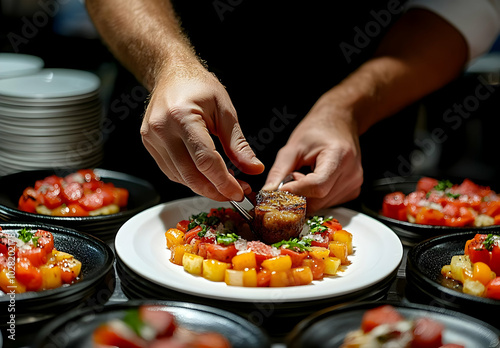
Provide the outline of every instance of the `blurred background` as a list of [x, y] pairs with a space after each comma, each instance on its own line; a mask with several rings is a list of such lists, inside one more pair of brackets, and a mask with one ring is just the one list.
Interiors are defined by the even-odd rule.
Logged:
[[[151, 181], [159, 189], [163, 201], [193, 195], [190, 191], [179, 185], [171, 183], [161, 172], [142, 145], [139, 129], [148, 93], [115, 59], [101, 41], [85, 10], [84, 3], [79, 0], [51, 1], [29, 0], [0, 0], [0, 52], [24, 53], [40, 57], [44, 60], [46, 69], [52, 67], [84, 70], [92, 72], [99, 76], [102, 82], [101, 95], [104, 107], [103, 133], [104, 145], [104, 156], [102, 167], [128, 173]], [[473, 62], [461, 76], [447, 86], [411, 106], [419, 114], [412, 138], [413, 146], [406, 154], [392, 159], [391, 168], [379, 163], [384, 154], [365, 156], [365, 163], [374, 167], [384, 167], [375, 175], [384, 176], [428, 175], [440, 178], [457, 177], [466, 177], [498, 187], [500, 170], [498, 158], [498, 132], [500, 128], [500, 101], [498, 89], [500, 78], [500, 44], [497, 40], [489, 52]], [[276, 143], [287, 141], [285, 135], [277, 134]], [[403, 122], [398, 127], [414, 126]], [[402, 130], [394, 127], [393, 135]]]

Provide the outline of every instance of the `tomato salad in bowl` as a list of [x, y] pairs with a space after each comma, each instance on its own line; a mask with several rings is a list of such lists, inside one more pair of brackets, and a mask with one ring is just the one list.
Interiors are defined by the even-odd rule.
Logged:
[[166, 246], [171, 251], [170, 262], [183, 267], [186, 272], [212, 281], [223, 282], [232, 286], [255, 287], [284, 287], [311, 284], [313, 280], [318, 280], [341, 273], [350, 263], [349, 256], [353, 254], [352, 234], [344, 229], [337, 219], [330, 217], [314, 216], [309, 218], [304, 229], [299, 237], [270, 244], [254, 239], [246, 223], [239, 214], [232, 209], [223, 207], [193, 215], [188, 219], [179, 221], [175, 227], [170, 228], [165, 232]]

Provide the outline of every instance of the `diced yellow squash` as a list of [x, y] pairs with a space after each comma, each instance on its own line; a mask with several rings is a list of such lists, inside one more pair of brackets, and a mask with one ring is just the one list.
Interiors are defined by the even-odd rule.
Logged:
[[62, 284], [62, 272], [60, 266], [46, 266], [44, 265], [39, 267], [42, 277], [42, 289], [52, 289], [59, 288]]
[[311, 269], [308, 267], [297, 267], [291, 269], [294, 282], [295, 285], [305, 285], [309, 284], [313, 281], [313, 277]]
[[172, 249], [175, 246], [180, 245], [184, 243], [184, 232], [176, 228], [169, 228], [165, 233], [166, 241], [166, 245], [168, 249]]
[[330, 251], [328, 248], [322, 247], [312, 246], [310, 249], [309, 254], [312, 258], [324, 260], [325, 259], [330, 256]]
[[271, 274], [269, 287], [283, 287], [292, 286], [294, 285], [294, 281], [291, 269], [289, 269], [285, 271], [273, 271]]
[[325, 266], [325, 268], [324, 273], [328, 275], [335, 275], [338, 271], [339, 268], [341, 264], [341, 260], [339, 258], [335, 257], [328, 257], [328, 258], [324, 260]]
[[248, 269], [257, 267], [256, 257], [254, 251], [249, 251], [251, 252], [247, 252], [240, 254], [237, 255], [232, 258], [232, 265], [233, 269], [240, 270]]
[[272, 272], [277, 272], [290, 270], [292, 265], [292, 261], [290, 256], [288, 255], [281, 255], [276, 257], [275, 257], [264, 260], [261, 264], [263, 268], [268, 270]]
[[195, 275], [197, 275], [201, 276], [202, 274], [203, 262], [203, 257], [195, 254], [189, 253], [188, 254], [187, 252], [183, 254], [182, 263], [183, 268], [189, 273]]
[[444, 265], [441, 270], [441, 274], [446, 278], [452, 278], [451, 271], [451, 266], [449, 265]]
[[257, 272], [255, 268], [251, 268], [249, 269], [245, 269], [243, 272], [243, 286], [248, 287], [257, 287]]
[[223, 262], [213, 259], [204, 259], [202, 269], [202, 276], [206, 279], [217, 282], [223, 282], [225, 279], [225, 274], [227, 269], [232, 266], [228, 263]]
[[14, 272], [13, 271], [10, 275], [8, 269], [9, 268], [5, 268], [0, 271], [0, 289], [6, 293], [8, 293], [13, 290], [17, 293], [22, 293], [26, 292], [26, 286], [19, 282], [14, 276]]
[[55, 258], [56, 262], [57, 262], [61, 261], [65, 259], [70, 259], [74, 256], [68, 253], [56, 250], [53, 249], [53, 255]]
[[182, 245], [177, 245], [172, 248], [171, 250], [171, 254], [170, 261], [175, 264], [178, 265], [182, 265], [183, 263], [183, 259], [184, 253], [191, 253], [193, 248], [193, 246], [188, 244], [180, 244]]
[[486, 289], [484, 285], [480, 282], [475, 280], [470, 279], [466, 279], [463, 283], [463, 293], [483, 297]]
[[350, 264], [349, 263], [347, 256], [348, 258], [348, 248], [347, 244], [344, 243], [339, 241], [331, 241], [328, 246], [329, 246], [330, 254], [331, 257], [336, 257], [340, 259], [342, 265]]
[[58, 262], [57, 265], [59, 267], [63, 270], [65, 270], [71, 272], [74, 278], [78, 277], [81, 271], [82, 263], [78, 260], [73, 257], [73, 258], [64, 259]]
[[338, 230], [336, 231], [335, 231], [333, 240], [345, 243], [347, 246], [348, 251], [348, 255], [352, 255], [353, 253], [353, 242], [352, 244], [353, 237], [351, 233], [347, 231], [343, 230]]
[[456, 255], [452, 257], [450, 265], [451, 270], [451, 274], [454, 279], [463, 283], [465, 278], [469, 278], [469, 273], [472, 277], [472, 264], [468, 256], [464, 255]]

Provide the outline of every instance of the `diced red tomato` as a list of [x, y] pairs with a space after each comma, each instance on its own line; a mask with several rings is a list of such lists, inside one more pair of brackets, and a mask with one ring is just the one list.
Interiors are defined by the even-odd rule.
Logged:
[[325, 232], [318, 234], [322, 237], [320, 239], [316, 239], [311, 241], [311, 245], [314, 246], [323, 247], [328, 248], [328, 246], [330, 239], [330, 235], [332, 235], [331, 231], [329, 230]]
[[53, 209], [60, 206], [63, 202], [60, 196], [59, 197], [61, 190], [60, 186], [55, 186], [45, 191], [47, 192], [42, 192], [38, 195], [38, 199], [41, 204], [45, 205], [48, 209]]
[[309, 254], [305, 251], [300, 252], [289, 249], [282, 246], [280, 249], [281, 255], [288, 255], [291, 257], [292, 263], [292, 267], [297, 267], [301, 266], [303, 261], [308, 255]]
[[486, 263], [488, 266], [490, 263], [490, 252], [485, 248], [483, 243], [487, 236], [488, 235], [482, 234], [476, 234], [474, 238], [466, 243], [465, 255], [468, 255], [472, 263], [481, 262]]
[[404, 193], [400, 192], [392, 192], [394, 193], [387, 194], [384, 198], [382, 208], [382, 214], [387, 217], [399, 220], [406, 221], [406, 212], [405, 197]]
[[413, 348], [437, 348], [441, 347], [442, 343], [442, 333], [445, 327], [440, 323], [435, 321], [429, 318], [419, 318], [415, 320], [415, 326], [413, 330], [413, 340], [411, 346]]
[[271, 272], [267, 270], [263, 269], [258, 272], [257, 273], [257, 286], [260, 287], [268, 287], [270, 283], [271, 277]]
[[[476, 214], [473, 210], [465, 207], [459, 207], [458, 210], [457, 215], [448, 217], [443, 209], [445, 224], [446, 226], [459, 227], [467, 226], [473, 224], [475, 220]], [[448, 204], [444, 209], [445, 209], [452, 204]]]
[[189, 223], [189, 220], [181, 220], [176, 224], [176, 228], [182, 231], [183, 232], [187, 232], [188, 227]]
[[261, 263], [266, 259], [268, 259], [274, 257], [273, 250], [271, 246], [259, 241], [251, 241], [247, 243], [247, 247], [254, 252], [256, 256], [257, 266], [260, 267]]
[[500, 276], [500, 241], [497, 241], [494, 245], [491, 251], [490, 263], [489, 265], [492, 271], [496, 273], [496, 274]]
[[115, 187], [113, 189], [114, 203], [118, 205], [118, 206], [122, 208], [127, 206], [129, 197], [129, 192], [127, 189]]
[[9, 247], [11, 244], [10, 240], [11, 240], [8, 234], [1, 232], [0, 231], [0, 256], [2, 253], [5, 257], [8, 253], [9, 249]]
[[198, 233], [202, 231], [202, 227], [201, 226], [197, 226], [186, 232], [184, 238], [186, 243], [190, 244], [193, 239], [200, 239], [200, 237], [198, 235]]
[[500, 300], [500, 276], [497, 276], [497, 277], [493, 279], [487, 284], [486, 289], [486, 297], [489, 298], [493, 299]]
[[189, 348], [231, 348], [231, 344], [225, 337], [218, 333], [212, 332], [204, 332], [193, 336], [193, 341], [189, 343]]
[[34, 236], [38, 238], [37, 241], [37, 245], [44, 250], [46, 254], [50, 254], [52, 251], [54, 247], [54, 238], [52, 234], [50, 232], [42, 230], [37, 230], [34, 235]]
[[139, 316], [141, 320], [147, 324], [155, 329], [156, 333], [156, 337], [168, 337], [172, 336], [177, 326], [176, 324], [174, 315], [172, 313], [162, 310], [160, 306], [149, 305], [151, 306], [139, 306]]
[[24, 258], [18, 258], [16, 262], [15, 269], [15, 276], [17, 280], [21, 283], [26, 286], [26, 291], [38, 291], [42, 286], [43, 281], [41, 273], [39, 269], [32, 265], [28, 259]]
[[231, 244], [227, 246], [219, 244], [206, 244], [206, 258], [210, 259], [214, 259], [223, 262], [230, 263], [232, 259], [236, 255], [238, 251], [234, 245], [235, 244]]
[[393, 307], [389, 305], [384, 305], [379, 307], [366, 311], [362, 317], [361, 328], [365, 333], [369, 332], [379, 325], [386, 324], [396, 323], [404, 319], [403, 318], [402, 315]]
[[445, 221], [444, 215], [441, 211], [424, 207], [422, 207], [418, 212], [416, 216], [416, 223], [420, 224], [431, 225], [444, 225]]
[[17, 256], [19, 258], [25, 258], [29, 260], [31, 264], [35, 267], [39, 267], [47, 262], [47, 254], [45, 250], [39, 247], [34, 247], [32, 248], [22, 249], [18, 251]]
[[438, 183], [438, 180], [433, 178], [427, 177], [423, 177], [419, 179], [416, 186], [416, 191], [420, 191], [427, 192], [431, 191]]
[[84, 192], [82, 186], [78, 183], [76, 181], [65, 186], [61, 192], [61, 196], [64, 201], [66, 204], [77, 203], [79, 199], [83, 198]]

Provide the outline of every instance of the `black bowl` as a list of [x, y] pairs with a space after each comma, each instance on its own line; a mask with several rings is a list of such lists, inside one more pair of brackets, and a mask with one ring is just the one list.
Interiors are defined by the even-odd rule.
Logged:
[[420, 303], [437, 305], [469, 314], [496, 326], [500, 326], [500, 322], [498, 319], [498, 314], [500, 310], [500, 300], [491, 299], [465, 294], [459, 290], [450, 288], [445, 285], [445, 280], [441, 273], [441, 268], [445, 265], [450, 264], [452, 256], [464, 254], [464, 247], [467, 240], [472, 239], [477, 232], [473, 231], [453, 234], [431, 238], [416, 245], [408, 253], [406, 269], [407, 285], [406, 293], [408, 298]]
[[[70, 229], [53, 225], [16, 222], [0, 222], [3, 232], [13, 234], [24, 228], [33, 230], [40, 229], [46, 230], [52, 233], [54, 237], [54, 245], [57, 250], [69, 253], [82, 262], [81, 280], [68, 286], [42, 291], [0, 296], [0, 324], [4, 337], [10, 336], [6, 330], [10, 328], [11, 314], [14, 314], [15, 327], [17, 332], [22, 332], [37, 326], [53, 317], [77, 308], [107, 301], [112, 295], [115, 285], [115, 277], [113, 265], [114, 261], [114, 255], [110, 247], [98, 238]], [[17, 334], [17, 341], [21, 338]]]
[[66, 313], [48, 324], [39, 331], [34, 341], [33, 348], [49, 347], [66, 347], [77, 348], [92, 347], [91, 340], [91, 334], [100, 324], [112, 319], [121, 318], [127, 309], [132, 309], [144, 304], [151, 304], [165, 306], [165, 310], [171, 312], [180, 326], [196, 331], [204, 331], [219, 332], [229, 340], [233, 348], [267, 348], [271, 346], [269, 339], [259, 328], [242, 318], [229, 312], [209, 306], [177, 301], [138, 300], [117, 304], [83, 309], [72, 313]]
[[[475, 231], [478, 233], [488, 233], [499, 230], [499, 226], [473, 227], [455, 227], [427, 225], [417, 224], [398, 220], [386, 217], [381, 214], [383, 198], [386, 194], [398, 191], [408, 194], [415, 191], [417, 183], [420, 177], [395, 177], [377, 180], [364, 189], [360, 197], [361, 203], [361, 208], [364, 213], [379, 220], [394, 230], [406, 245], [413, 245], [426, 239], [436, 236], [460, 232], [471, 231]], [[451, 182], [461, 183], [464, 179], [453, 178]]]
[[406, 319], [414, 319], [420, 317], [425, 317], [433, 319], [445, 325], [445, 336], [449, 343], [463, 344], [467, 341], [466, 348], [487, 347], [500, 347], [499, 335], [500, 331], [486, 323], [460, 313], [445, 309], [416, 304], [388, 302], [365, 302], [351, 305], [332, 307], [312, 315], [297, 325], [287, 339], [288, 348], [339, 348], [347, 333], [359, 329], [363, 314], [368, 310], [386, 304], [393, 305]]
[[64, 176], [76, 171], [68, 169], [59, 171], [49, 170], [42, 170], [19, 172], [0, 177], [0, 220], [9, 221], [21, 221], [43, 223], [63, 226], [96, 236], [107, 242], [113, 241], [114, 236], [122, 224], [134, 215], [160, 202], [160, 197], [151, 184], [139, 178], [127, 174], [101, 169], [94, 169], [104, 182], [111, 182], [117, 187], [126, 188], [129, 192], [129, 201], [126, 209], [115, 214], [102, 216], [68, 217], [49, 216], [24, 212], [18, 209], [18, 201], [26, 187], [33, 186], [36, 180], [42, 179], [50, 175]]

